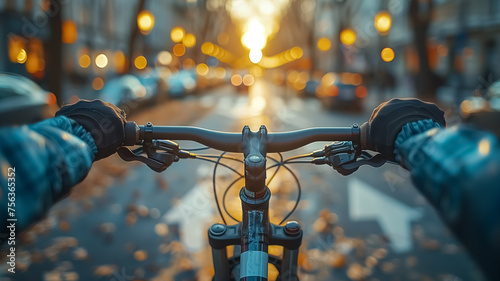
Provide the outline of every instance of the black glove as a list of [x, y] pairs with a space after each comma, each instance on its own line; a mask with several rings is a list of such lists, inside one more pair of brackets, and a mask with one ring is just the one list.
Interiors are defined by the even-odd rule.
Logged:
[[361, 127], [362, 135], [362, 145], [364, 149], [371, 149], [380, 153], [390, 160], [395, 161], [394, 146], [397, 135], [401, 132], [403, 126], [411, 122], [428, 119], [433, 120], [443, 127], [445, 126], [444, 112], [434, 104], [421, 101], [421, 100], [412, 98], [392, 99], [379, 105], [373, 111], [369, 122], [365, 122]]
[[124, 126], [126, 122], [126, 117], [124, 111], [112, 104], [98, 100], [94, 100], [90, 101], [86, 100], [80, 100], [77, 103], [63, 106], [56, 114], [57, 117], [63, 115], [77, 122], [92, 135], [98, 151], [95, 157], [96, 161], [114, 154], [124, 141]]

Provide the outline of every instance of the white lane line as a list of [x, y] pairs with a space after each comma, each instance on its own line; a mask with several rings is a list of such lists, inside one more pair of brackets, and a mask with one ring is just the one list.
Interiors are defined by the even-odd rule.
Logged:
[[368, 184], [365, 183], [359, 179], [353, 177], [348, 180], [348, 191], [349, 213], [350, 217], [353, 221], [376, 220], [380, 225], [383, 231], [389, 238], [393, 251], [397, 253], [402, 253], [410, 251], [413, 247], [413, 243], [411, 233], [411, 222], [417, 220], [422, 216], [421, 210], [414, 208], [408, 206], [391, 197], [384, 194]]
[[[220, 220], [216, 207], [214, 197], [212, 186], [212, 181], [213, 165], [200, 165], [193, 175], [197, 177], [198, 181], [196, 185], [190, 189], [190, 191], [177, 201], [178, 202], [162, 217], [166, 224], [178, 224], [180, 228], [181, 241], [189, 252], [198, 252], [204, 249], [207, 245], [207, 230], [216, 220]], [[217, 177], [217, 186], [221, 187], [227, 186], [234, 178], [233, 174], [221, 169]]]

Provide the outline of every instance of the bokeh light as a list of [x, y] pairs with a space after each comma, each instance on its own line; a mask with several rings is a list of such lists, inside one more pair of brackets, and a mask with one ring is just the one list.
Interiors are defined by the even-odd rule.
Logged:
[[83, 54], [85, 55], [80, 56], [79, 61], [79, 65], [83, 68], [88, 68], [90, 66], [91, 62], [91, 61], [90, 57], [86, 54]]
[[98, 77], [94, 78], [92, 82], [92, 86], [94, 90], [101, 90], [104, 86], [104, 80], [102, 78]]
[[479, 153], [483, 156], [485, 156], [489, 154], [491, 150], [491, 144], [489, 140], [487, 139], [482, 139], [479, 143]]
[[135, 67], [140, 70], [144, 69], [147, 65], [147, 59], [143, 56], [139, 56], [135, 58], [134, 63]]
[[375, 27], [379, 32], [379, 33], [383, 34], [387, 33], [390, 29], [392, 24], [392, 20], [391, 16], [388, 12], [384, 11], [382, 11], [376, 14], [374, 21]]
[[252, 75], [248, 74], [247, 74], [244, 76], [242, 81], [245, 86], [252, 86], [254, 84], [255, 80], [255, 79]]
[[199, 64], [196, 68], [196, 71], [198, 75], [204, 76], [208, 74], [209, 70], [209, 67], [204, 63]]
[[241, 41], [244, 46], [251, 50], [261, 50], [265, 47], [267, 39], [264, 26], [263, 25], [260, 21], [256, 20], [251, 20], [248, 26], [248, 31], [242, 36]]
[[352, 81], [352, 74], [350, 73], [344, 72], [346, 73], [341, 73], [340, 76], [340, 80], [342, 84], [353, 84]]
[[341, 42], [345, 45], [353, 45], [356, 41], [356, 33], [351, 29], [344, 29], [340, 34], [340, 38]]
[[336, 75], [334, 73], [330, 72], [328, 73], [326, 73], [322, 78], [321, 83], [326, 86], [330, 86], [334, 84], [336, 80]]
[[144, 10], [139, 13], [139, 14], [137, 18], [137, 23], [139, 28], [142, 33], [147, 34], [153, 29], [155, 23], [155, 19], [153, 14], [150, 11]]
[[70, 20], [67, 20], [62, 23], [62, 42], [66, 44], [70, 44], [74, 43], [77, 39], [77, 33], [78, 35], [76, 23]]
[[255, 64], [259, 63], [262, 59], [263, 55], [262, 56], [262, 51], [259, 49], [251, 49], [249, 53], [249, 58], [251, 62]]
[[190, 48], [195, 46], [196, 42], [196, 38], [193, 34], [187, 33], [182, 39], [182, 43], [186, 46], [184, 47]]
[[382, 50], [381, 55], [382, 60], [386, 62], [390, 62], [395, 58], [395, 54], [393, 50], [392, 49], [387, 47]]
[[168, 226], [166, 224], [162, 223], [158, 223], [157, 225], [156, 223], [155, 230], [156, 234], [160, 236], [165, 236], [167, 235], [169, 231], [168, 230]]
[[172, 41], [177, 43], [181, 42], [185, 34], [185, 32], [183, 28], [179, 27], [174, 27], [171, 31], [171, 37]]
[[221, 67], [217, 67], [215, 70], [215, 74], [214, 72], [215, 77], [219, 79], [223, 79], [225, 77], [226, 73], [226, 72], [225, 68]]
[[363, 80], [361, 75], [357, 73], [355, 73], [351, 75], [351, 81], [353, 85], [357, 86], [361, 85], [361, 84]]
[[220, 33], [217, 37], [217, 42], [222, 45], [225, 45], [229, 43], [229, 35], [227, 33], [224, 32]]
[[183, 61], [182, 65], [184, 69], [192, 69], [196, 64], [194, 60], [190, 58], [188, 58]]
[[179, 57], [184, 55], [186, 50], [184, 45], [182, 44], [176, 44], [173, 48], [173, 53], [174, 55]]
[[27, 54], [25, 50], [23, 49], [21, 49], [17, 54], [16, 59], [18, 63], [22, 64], [26, 62], [27, 58]]
[[115, 52], [113, 56], [115, 69], [118, 73], [122, 73], [125, 72], [126, 68], [126, 61], [127, 61], [123, 52], [119, 50]]
[[9, 35], [8, 48], [9, 58], [11, 62], [15, 63], [19, 62], [17, 58], [21, 50], [25, 48], [25, 40], [22, 38], [18, 36], [14, 35], [10, 36]]
[[161, 51], [158, 55], [158, 57], [157, 57], [160, 64], [167, 65], [171, 63], [172, 61], [172, 56], [170, 52], [166, 51]]
[[355, 93], [358, 98], [365, 98], [367, 95], [368, 91], [366, 87], [364, 86], [359, 86], [357, 87], [356, 88]]
[[142, 250], [139, 250], [134, 252], [134, 258], [138, 261], [143, 261], [147, 259], [148, 255], [146, 251]]
[[293, 59], [298, 59], [302, 57], [303, 55], [303, 50], [299, 47], [294, 47], [290, 50], [290, 54]]
[[318, 40], [317, 45], [318, 49], [322, 51], [326, 51], [330, 49], [331, 47], [331, 43], [329, 39], [324, 37], [323, 37]]
[[264, 72], [262, 68], [260, 66], [256, 65], [254, 65], [254, 66], [250, 68], [249, 73], [255, 77], [255, 78], [260, 77], [262, 76]]
[[106, 55], [104, 54], [100, 54], [96, 57], [95, 62], [96, 66], [100, 68], [105, 68], [108, 64], [108, 59]]
[[45, 65], [45, 63], [43, 59], [39, 58], [37, 54], [33, 52], [31, 52], [28, 55], [26, 62], [26, 70], [29, 72], [27, 73], [34, 74], [34, 76], [37, 72], [42, 71]]
[[231, 79], [231, 84], [234, 86], [239, 86], [241, 85], [243, 81], [241, 75], [237, 74], [235, 74], [231, 77], [230, 81]]
[[201, 49], [204, 54], [208, 54], [212, 53], [214, 49], [214, 45], [213, 44], [209, 42], [204, 42], [206, 43], [202, 44]]

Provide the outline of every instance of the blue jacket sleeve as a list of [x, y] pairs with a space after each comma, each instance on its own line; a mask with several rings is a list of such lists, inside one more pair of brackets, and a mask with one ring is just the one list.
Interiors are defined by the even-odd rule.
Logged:
[[474, 128], [462, 125], [446, 129], [435, 128], [426, 131], [421, 129], [426, 127], [421, 121], [407, 124], [397, 138], [395, 152], [399, 161], [410, 170], [414, 182], [417, 187], [437, 210], [445, 222], [458, 238], [483, 270], [488, 278], [492, 280], [500, 280], [500, 150], [498, 141], [494, 135]]
[[[0, 178], [0, 226], [2, 234], [7, 232], [7, 219], [16, 219], [16, 231], [22, 230], [43, 216], [50, 207], [69, 192], [70, 188], [85, 178], [92, 164], [97, 148], [90, 134], [76, 122], [64, 116], [60, 116], [31, 125], [13, 128], [0, 128], [0, 165], [1, 169]], [[9, 202], [12, 208], [8, 210]]]

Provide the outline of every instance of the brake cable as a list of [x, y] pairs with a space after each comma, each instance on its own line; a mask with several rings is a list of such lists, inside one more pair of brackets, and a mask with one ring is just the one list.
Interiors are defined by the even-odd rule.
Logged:
[[[388, 161], [380, 154], [373, 155], [361, 150], [359, 146], [349, 141], [332, 142], [322, 150], [318, 150], [308, 154], [304, 154], [291, 157], [283, 161], [283, 156], [279, 152], [280, 161], [268, 156], [268, 158], [278, 163], [267, 168], [266, 171], [276, 166], [277, 168], [267, 183], [268, 186], [276, 175], [282, 166], [290, 172], [296, 181], [298, 188], [298, 196], [295, 204], [292, 209], [279, 224], [280, 225], [290, 217], [296, 209], [300, 201], [301, 193], [301, 186], [297, 176], [290, 168], [285, 165], [289, 164], [310, 163], [318, 165], [327, 164], [343, 175], [348, 175], [356, 171], [361, 165], [369, 165], [375, 167], [379, 167]], [[226, 151], [222, 152], [220, 156], [212, 155], [198, 155], [193, 153], [188, 150], [181, 150], [176, 142], [167, 141], [152, 140], [146, 137], [141, 147], [137, 148], [132, 151], [129, 148], [123, 147], [118, 148], [118, 153], [123, 160], [128, 161], [139, 161], [144, 163], [153, 170], [157, 172], [161, 172], [167, 169], [173, 162], [177, 162], [180, 159], [198, 159], [210, 162], [215, 164], [213, 174], [212, 184], [217, 208], [223, 222], [227, 224], [222, 212], [217, 195], [216, 180], [217, 167], [220, 165], [227, 168], [235, 173], [240, 176], [230, 184], [224, 193], [222, 205], [227, 215], [237, 221], [227, 210], [225, 203], [225, 198], [229, 189], [239, 180], [245, 176], [233, 168], [221, 162], [222, 159], [237, 161], [241, 163], [243, 161], [234, 157], [225, 156]], [[312, 161], [297, 161], [296, 159], [308, 158], [306, 157], [313, 157]], [[204, 150], [205, 148], [190, 149], [192, 150]], [[213, 160], [209, 158], [217, 158], [217, 160]], [[148, 157], [143, 156], [144, 152]]]

